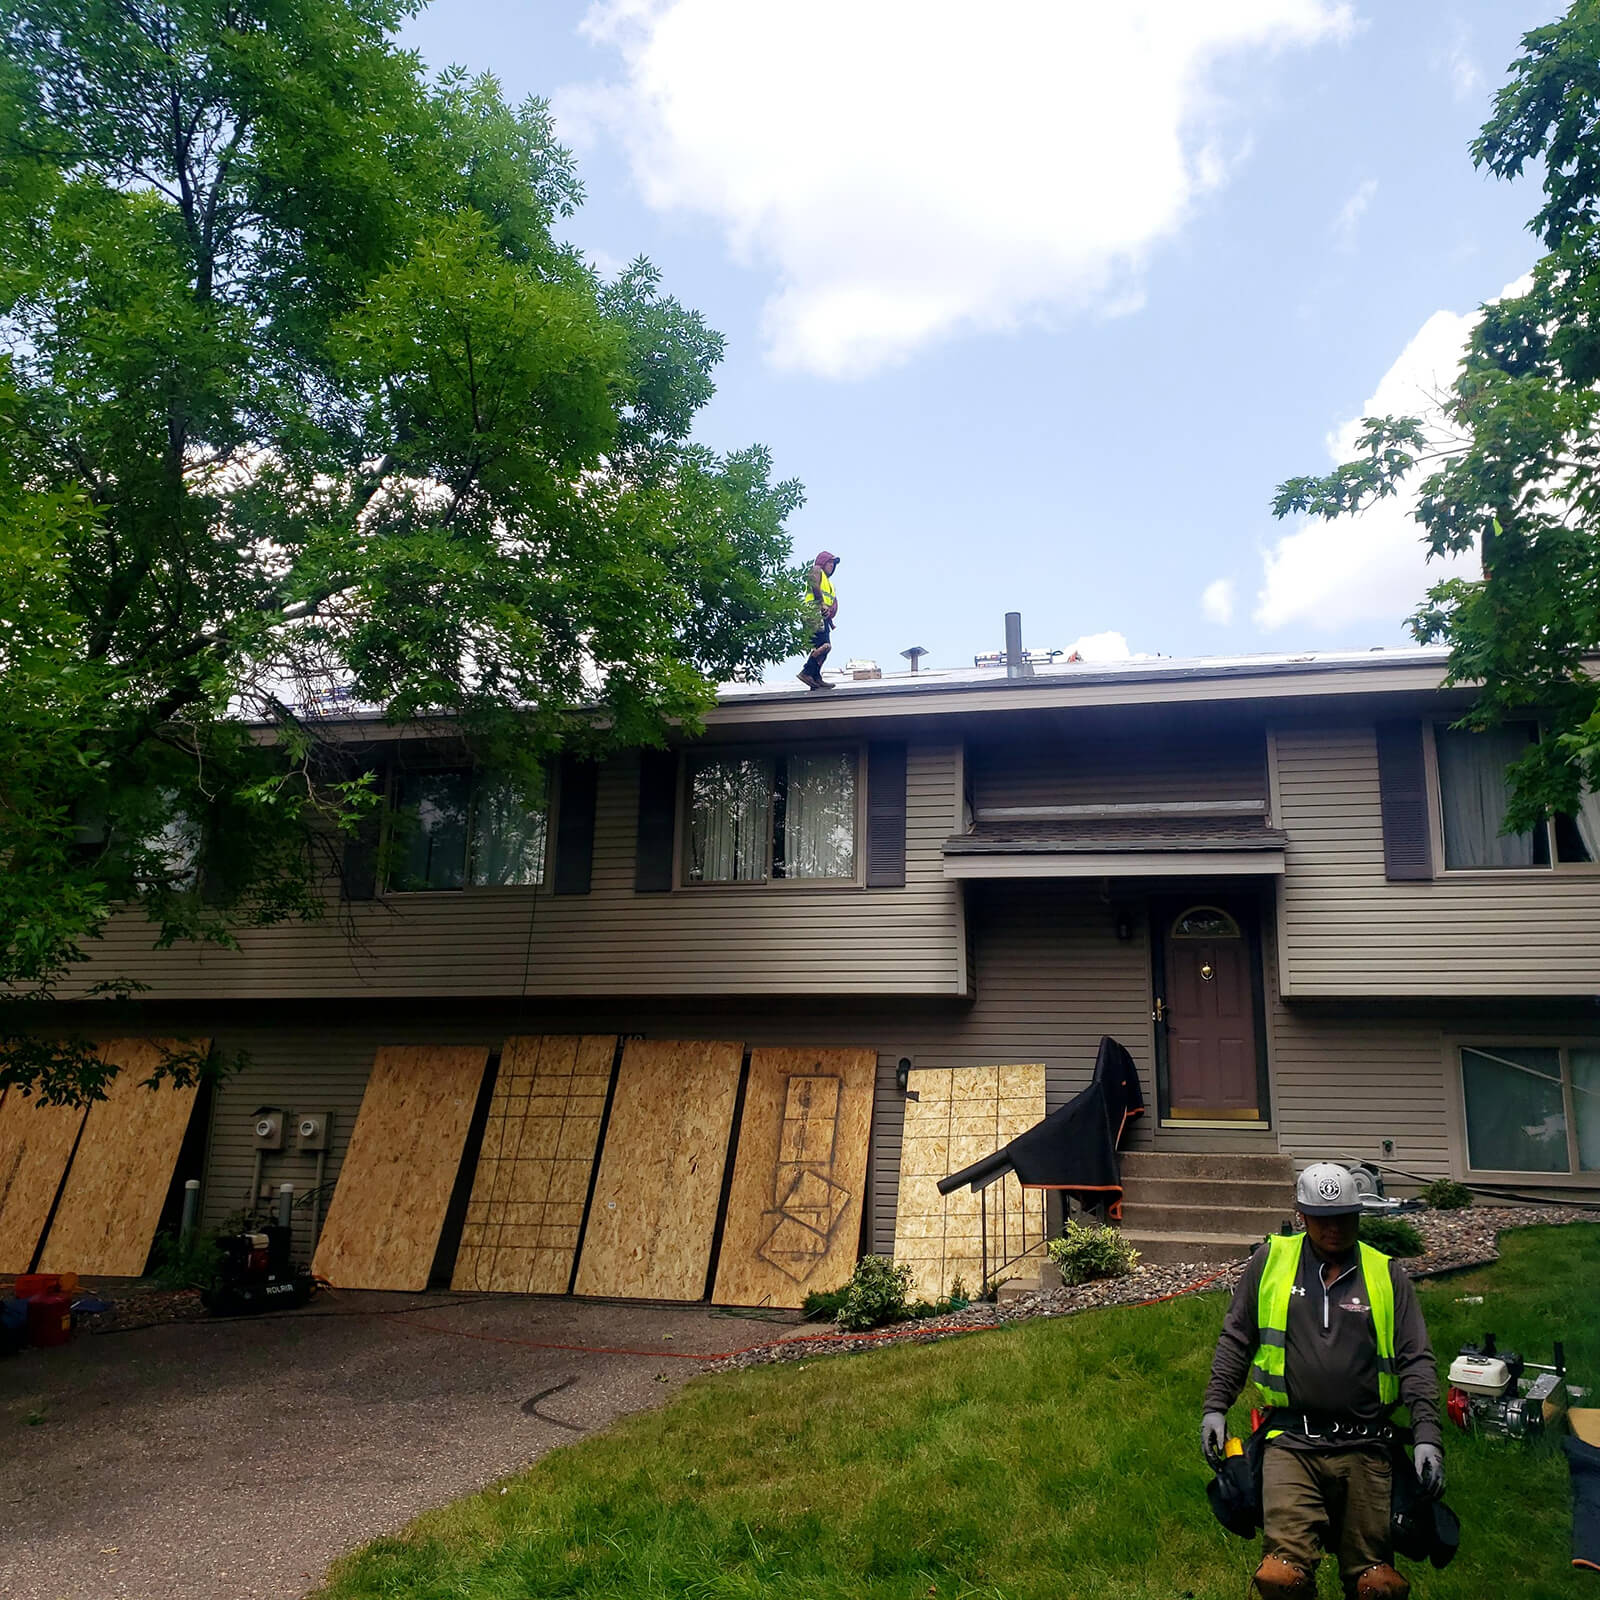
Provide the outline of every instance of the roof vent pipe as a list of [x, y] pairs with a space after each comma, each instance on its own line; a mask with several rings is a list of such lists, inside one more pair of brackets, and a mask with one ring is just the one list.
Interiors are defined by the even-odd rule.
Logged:
[[1022, 647], [1021, 628], [1021, 616], [1019, 612], [1007, 612], [1005, 616], [1005, 653], [1007, 678], [1033, 677], [1033, 665], [1027, 661]]

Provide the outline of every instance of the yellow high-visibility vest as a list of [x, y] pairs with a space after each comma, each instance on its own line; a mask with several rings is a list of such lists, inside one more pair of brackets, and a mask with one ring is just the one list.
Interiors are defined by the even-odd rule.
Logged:
[[[1273, 1236], [1258, 1290], [1259, 1343], [1252, 1360], [1251, 1375], [1267, 1405], [1286, 1408], [1289, 1404], [1286, 1377], [1286, 1340], [1289, 1305], [1302, 1254], [1304, 1235]], [[1398, 1402], [1398, 1382], [1394, 1361], [1394, 1298], [1387, 1256], [1363, 1242], [1358, 1247], [1358, 1262], [1372, 1312], [1377, 1346], [1379, 1398], [1384, 1407]]]
[[819, 588], [824, 615], [827, 615], [827, 608], [835, 603], [836, 598], [834, 589], [829, 575], [825, 570], [818, 568]]

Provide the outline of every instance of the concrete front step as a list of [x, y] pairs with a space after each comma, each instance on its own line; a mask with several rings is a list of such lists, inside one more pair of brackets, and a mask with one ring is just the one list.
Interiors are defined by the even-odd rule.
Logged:
[[1151, 1265], [1167, 1265], [1177, 1263], [1223, 1263], [1247, 1257], [1261, 1241], [1260, 1234], [1203, 1233], [1181, 1233], [1123, 1228], [1124, 1237], [1140, 1252], [1141, 1261]]
[[1124, 1168], [1125, 1200], [1142, 1204], [1246, 1207], [1254, 1209], [1292, 1208], [1292, 1183], [1287, 1181], [1246, 1179], [1217, 1179], [1131, 1176]]
[[1119, 1158], [1124, 1184], [1140, 1179], [1190, 1179], [1220, 1181], [1239, 1180], [1293, 1184], [1296, 1168], [1292, 1158], [1277, 1154], [1189, 1153], [1171, 1153], [1151, 1151], [1126, 1151]]
[[1277, 1232], [1280, 1224], [1292, 1217], [1292, 1207], [1272, 1207], [1148, 1204], [1142, 1194], [1137, 1200], [1124, 1200], [1122, 1223], [1124, 1229], [1179, 1235], [1253, 1235], [1258, 1242], [1265, 1235]]

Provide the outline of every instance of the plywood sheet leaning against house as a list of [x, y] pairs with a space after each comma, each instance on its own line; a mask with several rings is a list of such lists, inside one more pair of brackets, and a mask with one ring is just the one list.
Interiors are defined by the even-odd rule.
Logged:
[[[984, 1157], [1040, 1121], [1045, 1113], [1044, 1066], [1028, 1065], [913, 1070], [909, 1075], [896, 1217], [895, 1260], [913, 1268], [913, 1294], [935, 1301], [949, 1293], [954, 1278], [961, 1278], [969, 1294], [979, 1291], [982, 1272], [980, 1196], [966, 1188], [944, 1197], [937, 1192], [938, 1179]], [[1002, 1204], [1015, 1250], [1024, 1214], [1030, 1240], [1040, 1237], [1044, 1199], [1040, 1191], [1025, 1191], [1010, 1174], [988, 1189], [990, 1256], [996, 1261]]]
[[172, 1052], [206, 1052], [209, 1040], [113, 1040], [101, 1046], [102, 1058], [120, 1069], [107, 1088], [106, 1098], [90, 1105], [40, 1260], [41, 1271], [133, 1277], [144, 1272], [195, 1100], [198, 1086], [178, 1087], [166, 1080], [153, 1090], [142, 1085]]
[[419, 1291], [426, 1288], [487, 1061], [488, 1050], [481, 1046], [387, 1046], [378, 1050], [315, 1254], [314, 1271], [338, 1287]]
[[743, 1044], [653, 1040], [628, 1042], [619, 1073], [575, 1285], [578, 1294], [698, 1301], [704, 1294], [743, 1056]]
[[713, 1300], [720, 1304], [799, 1307], [810, 1292], [837, 1289], [849, 1279], [855, 1265], [866, 1176], [877, 1057], [872, 1049], [759, 1049], [753, 1052], [742, 1112], [735, 1166], [717, 1265]]
[[47, 1105], [12, 1088], [0, 1102], [0, 1274], [28, 1272], [85, 1116], [85, 1108]]
[[616, 1047], [615, 1035], [518, 1037], [505, 1041], [450, 1286], [458, 1291], [565, 1294], [569, 1286]]

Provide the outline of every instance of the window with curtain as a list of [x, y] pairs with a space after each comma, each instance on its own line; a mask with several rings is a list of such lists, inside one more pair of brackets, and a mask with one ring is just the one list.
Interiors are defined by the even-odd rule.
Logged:
[[1531, 833], [1504, 835], [1501, 831], [1511, 793], [1507, 770], [1537, 738], [1537, 728], [1530, 724], [1513, 724], [1481, 733], [1436, 727], [1435, 737], [1442, 815], [1445, 863], [1447, 869], [1500, 869], [1545, 866], [1550, 864], [1549, 829], [1541, 827]]
[[1469, 1167], [1477, 1171], [1543, 1173], [1600, 1172], [1600, 1046], [1462, 1046], [1461, 1059]]
[[542, 883], [546, 842], [547, 808], [543, 795], [532, 805], [510, 783], [465, 769], [401, 773], [395, 782], [388, 887], [391, 892], [417, 892], [482, 887], [525, 886]]
[[756, 883], [856, 879], [857, 764], [854, 750], [825, 751], [701, 758], [690, 767], [685, 878], [690, 883]]

